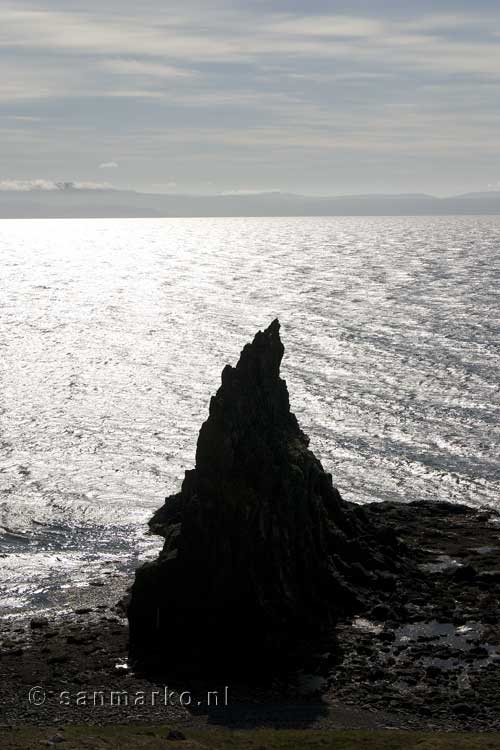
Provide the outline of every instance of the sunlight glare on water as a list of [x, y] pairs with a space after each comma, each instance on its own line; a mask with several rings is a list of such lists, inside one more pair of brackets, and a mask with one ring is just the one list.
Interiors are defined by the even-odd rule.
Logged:
[[226, 363], [235, 363], [244, 344], [278, 315], [286, 350], [283, 368], [294, 411], [344, 497], [352, 501], [436, 499], [480, 505], [498, 502], [500, 219], [496, 217], [388, 218], [73, 220], [0, 221], [1, 281], [0, 550], [8, 556], [0, 576], [0, 592], [8, 602], [18, 584], [18, 607], [29, 600], [30, 582], [73, 576], [83, 555], [96, 563], [110, 553], [131, 564], [159, 544], [144, 535], [145, 522], [166, 496], [178, 488], [185, 470], [193, 465], [197, 434]]

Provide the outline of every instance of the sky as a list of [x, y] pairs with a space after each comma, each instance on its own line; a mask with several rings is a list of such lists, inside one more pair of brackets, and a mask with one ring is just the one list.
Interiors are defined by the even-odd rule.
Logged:
[[423, 192], [441, 195], [500, 189], [500, 3], [496, 0], [435, 0], [382, 0], [339, 2], [320, 0], [185, 0], [173, 3], [168, 0], [41, 0], [31, 3], [2, 0], [0, 34], [0, 189], [27, 189], [33, 186], [49, 189], [57, 182], [70, 181], [81, 187], [109, 186], [153, 192], [224, 193], [277, 190], [309, 194]]

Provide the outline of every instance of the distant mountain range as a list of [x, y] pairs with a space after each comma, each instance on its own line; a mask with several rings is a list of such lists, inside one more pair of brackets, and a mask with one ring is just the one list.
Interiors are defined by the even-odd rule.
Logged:
[[328, 197], [316, 197], [276, 192], [206, 195], [149, 194], [131, 191], [107, 189], [81, 189], [66, 186], [56, 190], [0, 190], [0, 218], [93, 218], [160, 217], [289, 216], [436, 215], [465, 215], [500, 214], [500, 191], [464, 194], [452, 197], [439, 198], [424, 194], [401, 194], [389, 195], [377, 194]]

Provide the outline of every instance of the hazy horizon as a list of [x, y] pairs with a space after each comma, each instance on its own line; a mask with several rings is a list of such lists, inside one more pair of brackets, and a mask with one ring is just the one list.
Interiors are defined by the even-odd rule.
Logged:
[[197, 217], [348, 216], [407, 216], [500, 215], [500, 191], [481, 193], [471, 193], [441, 198], [427, 194], [380, 194], [321, 196], [311, 196], [280, 192], [230, 192], [214, 194], [167, 194], [105, 189], [83, 183], [46, 183], [35, 188], [29, 183], [10, 190], [0, 189], [0, 219], [45, 218], [152, 218]]
[[317, 199], [361, 198], [372, 197], [425, 197], [438, 199], [444, 199], [469, 195], [500, 195], [500, 187], [491, 188], [483, 191], [472, 191], [448, 193], [442, 193], [429, 191], [408, 191], [394, 192], [381, 190], [370, 192], [339, 192], [335, 193], [303, 191], [296, 189], [285, 190], [268, 188], [270, 189], [205, 191], [199, 190], [153, 190], [145, 188], [119, 187], [110, 183], [100, 183], [60, 180], [33, 179], [31, 180], [8, 180], [0, 181], [0, 197], [5, 194], [57, 194], [114, 192], [171, 197], [230, 197], [234, 196], [249, 197], [263, 195], [276, 195]]

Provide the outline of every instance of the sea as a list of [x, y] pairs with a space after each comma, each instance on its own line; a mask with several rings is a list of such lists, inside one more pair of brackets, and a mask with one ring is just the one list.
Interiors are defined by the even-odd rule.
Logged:
[[286, 352], [281, 370], [289, 388], [291, 404], [315, 451], [345, 499], [356, 503], [428, 500], [498, 507], [500, 499], [500, 217], [445, 217], [242, 218], [66, 220], [0, 220], [0, 613], [12, 615], [49, 609], [53, 592], [87, 585], [104, 571], [130, 571], [157, 553], [162, 540], [148, 534], [147, 521], [167, 496], [179, 489], [186, 469], [193, 467], [198, 433], [225, 364], [235, 364], [243, 345], [278, 316]]

